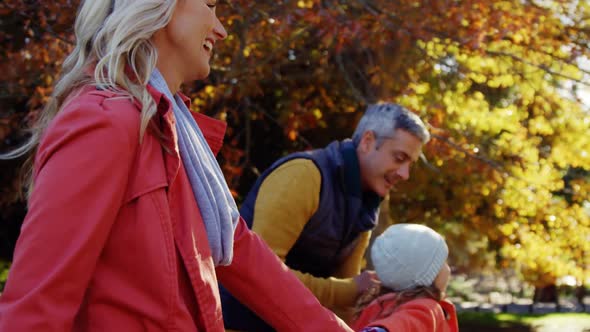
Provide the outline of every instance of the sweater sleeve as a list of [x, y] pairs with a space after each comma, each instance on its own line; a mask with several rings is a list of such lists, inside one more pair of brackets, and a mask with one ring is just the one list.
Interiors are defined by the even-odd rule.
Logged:
[[354, 250], [351, 254], [344, 262], [338, 270], [335, 276], [342, 278], [348, 278], [353, 277], [359, 274], [363, 265], [363, 261], [364, 255], [369, 245], [370, 240], [371, 236], [371, 231], [366, 231], [359, 235], [359, 240]]
[[[318, 208], [321, 185], [321, 175], [319, 170], [311, 160], [305, 159], [293, 159], [280, 166], [265, 179], [260, 187], [255, 206], [253, 225], [252, 229], [264, 239], [278, 257], [284, 262], [288, 253], [296, 242], [306, 224]], [[341, 307], [353, 305], [356, 297], [356, 284], [352, 278], [319, 278], [309, 274], [294, 270], [293, 271], [297, 276], [312, 292], [325, 307]]]

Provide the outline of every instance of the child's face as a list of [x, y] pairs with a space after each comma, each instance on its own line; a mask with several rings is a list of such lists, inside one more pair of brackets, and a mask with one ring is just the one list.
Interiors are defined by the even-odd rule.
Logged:
[[451, 271], [449, 265], [445, 262], [442, 267], [434, 281], [434, 285], [443, 293], [445, 292], [449, 282]]

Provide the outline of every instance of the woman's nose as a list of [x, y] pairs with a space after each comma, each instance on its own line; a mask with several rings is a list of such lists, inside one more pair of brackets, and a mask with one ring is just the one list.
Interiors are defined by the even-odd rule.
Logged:
[[216, 17], [216, 23], [213, 30], [215, 34], [219, 39], [220, 40], [226, 39], [228, 35], [227, 32], [218, 17]]

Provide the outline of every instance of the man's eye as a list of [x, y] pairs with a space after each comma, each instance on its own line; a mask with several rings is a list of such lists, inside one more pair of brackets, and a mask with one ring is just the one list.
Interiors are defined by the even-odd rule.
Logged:
[[395, 161], [399, 163], [401, 163], [405, 162], [406, 159], [405, 156], [397, 154], [396, 154], [393, 156]]

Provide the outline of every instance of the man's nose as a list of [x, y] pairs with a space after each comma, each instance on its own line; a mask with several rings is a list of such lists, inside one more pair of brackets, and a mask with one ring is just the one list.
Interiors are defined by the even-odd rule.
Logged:
[[409, 179], [410, 168], [409, 164], [404, 164], [398, 169], [397, 173], [402, 179], [407, 180]]

